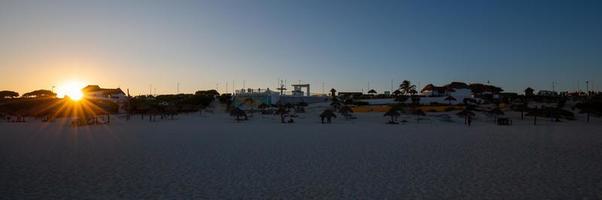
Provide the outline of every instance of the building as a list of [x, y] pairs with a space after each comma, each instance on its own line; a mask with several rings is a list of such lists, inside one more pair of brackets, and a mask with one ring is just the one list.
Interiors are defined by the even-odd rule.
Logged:
[[504, 90], [500, 88], [492, 85], [488, 85], [479, 83], [473, 83], [468, 86], [471, 90], [474, 97], [478, 98], [480, 97], [499, 98], [500, 93]]
[[[256, 108], [262, 104], [270, 105], [287, 104], [297, 104], [303, 102], [308, 104], [315, 103], [324, 102], [328, 100], [328, 97], [324, 96], [308, 96], [309, 92], [309, 84], [293, 84], [294, 89], [291, 93], [292, 95], [281, 94], [280, 92], [273, 91], [268, 88], [264, 90], [260, 89], [248, 89], [236, 90], [233, 96], [233, 105], [244, 110], [249, 109]], [[302, 92], [302, 88], [306, 88], [306, 92]], [[282, 85], [281, 89], [285, 89]]]
[[119, 105], [119, 109], [120, 111], [124, 111], [126, 106], [128, 102], [128, 98], [124, 92], [119, 88], [113, 89], [102, 88], [97, 85], [89, 85], [81, 89], [83, 96], [83, 97], [87, 99], [98, 100], [102, 100], [111, 101]]
[[539, 90], [541, 91], [538, 91], [537, 95], [540, 96], [544, 96], [551, 97], [558, 96], [558, 93], [554, 91], [543, 90]]
[[271, 91], [269, 88], [264, 90], [260, 89], [255, 90], [253, 89], [246, 89], [236, 90], [233, 96], [233, 105], [236, 107], [242, 106], [255, 107], [262, 104], [270, 105], [277, 104], [280, 100], [280, 93], [275, 91]]
[[452, 83], [442, 86], [436, 86], [432, 84], [427, 85], [421, 90], [421, 94], [427, 97], [435, 97], [452, 96], [456, 98], [457, 99], [461, 98], [461, 99], [465, 98], [472, 97], [472, 92], [470, 88], [466, 83], [460, 82], [452, 82]]
[[364, 95], [363, 94], [362, 92], [338, 92], [338, 96], [342, 98], [358, 98]]
[[432, 84], [427, 84], [421, 91], [421, 95], [425, 97], [421, 99], [421, 103], [427, 104], [430, 103], [450, 103], [444, 99], [448, 96], [454, 97], [456, 103], [460, 103], [464, 102], [464, 99], [496, 99], [501, 98], [499, 94], [503, 91], [501, 88], [489, 85], [478, 83], [467, 84], [462, 82], [450, 82], [452, 83], [442, 86], [436, 86]]

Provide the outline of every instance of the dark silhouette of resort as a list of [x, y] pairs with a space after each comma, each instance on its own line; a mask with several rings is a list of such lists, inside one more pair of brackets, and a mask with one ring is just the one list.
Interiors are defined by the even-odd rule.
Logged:
[[[0, 91], [0, 115], [5, 122], [26, 122], [28, 117], [50, 122], [58, 118], [73, 118], [71, 125], [77, 126], [111, 123], [111, 115], [120, 115], [129, 121], [133, 115], [139, 115], [142, 120], [155, 121], [159, 119], [174, 120], [181, 113], [197, 113], [221, 111], [227, 112], [238, 122], [252, 119], [255, 113], [262, 115], [278, 115], [281, 123], [294, 123], [299, 114], [305, 113], [308, 106], [316, 104], [326, 105], [317, 117], [321, 123], [331, 124], [339, 113], [343, 121], [358, 120], [354, 113], [377, 112], [384, 113], [382, 117], [388, 117], [387, 124], [408, 123], [408, 120], [398, 120], [405, 114], [415, 117], [416, 123], [428, 119], [429, 113], [440, 116], [436, 113], [453, 113], [464, 120], [464, 125], [471, 126], [477, 113], [489, 117], [498, 125], [512, 125], [512, 119], [505, 116], [505, 112], [510, 111], [520, 112], [520, 121], [530, 116], [535, 126], [538, 118], [547, 118], [551, 121], [576, 120], [575, 113], [586, 113], [585, 121], [589, 122], [591, 116], [600, 116], [602, 112], [602, 93], [590, 91], [565, 92], [559, 93], [552, 91], [541, 90], [536, 95], [534, 88], [526, 88], [523, 94], [511, 93], [503, 93], [501, 88], [491, 85], [476, 83], [468, 84], [461, 82], [453, 82], [443, 86], [427, 85], [418, 92], [415, 85], [405, 79], [396, 91], [379, 94], [374, 88], [365, 92], [338, 92], [333, 88], [328, 95], [309, 96], [309, 84], [295, 84], [291, 97], [284, 94], [285, 86], [281, 85], [280, 93], [269, 90], [242, 90], [233, 94], [221, 94], [215, 90], [198, 91], [193, 94], [176, 94], [131, 96], [120, 89], [105, 89], [93, 84], [82, 88], [84, 98], [80, 101], [72, 101], [68, 98], [58, 98], [56, 94], [49, 90], [37, 90], [20, 95], [13, 91]], [[278, 97], [278, 101], [274, 101], [274, 96]], [[308, 91], [300, 91], [304, 87]], [[571, 102], [570, 107], [566, 102]]]

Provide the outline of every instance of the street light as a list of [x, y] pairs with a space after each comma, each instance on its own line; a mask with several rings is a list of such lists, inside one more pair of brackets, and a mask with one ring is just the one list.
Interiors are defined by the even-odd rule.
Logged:
[[589, 96], [589, 81], [588, 80], [584, 81], [586, 82], [586, 88], [587, 96]]

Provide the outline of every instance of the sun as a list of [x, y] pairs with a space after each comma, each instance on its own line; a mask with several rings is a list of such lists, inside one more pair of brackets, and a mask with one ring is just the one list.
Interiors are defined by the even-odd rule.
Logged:
[[69, 81], [62, 84], [57, 87], [57, 96], [65, 98], [69, 98], [76, 101], [81, 100], [84, 96], [82, 91], [81, 90], [85, 85], [84, 83], [76, 81]]

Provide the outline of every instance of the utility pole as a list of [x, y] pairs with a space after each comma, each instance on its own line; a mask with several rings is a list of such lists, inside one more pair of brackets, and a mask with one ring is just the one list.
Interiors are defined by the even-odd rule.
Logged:
[[588, 80], [584, 81], [586, 82], [586, 93], [588, 97], [589, 95], [589, 81]]
[[181, 93], [179, 92], [180, 90], [179, 91], [180, 84], [181, 83], [177, 82], [177, 89], [176, 94], [177, 94]]
[[322, 94], [325, 94], [325, 84], [323, 80], [322, 83]]

